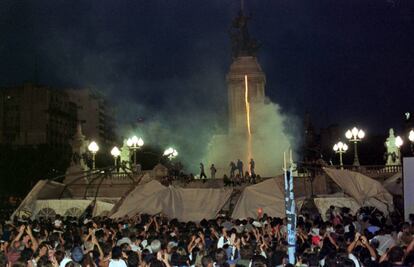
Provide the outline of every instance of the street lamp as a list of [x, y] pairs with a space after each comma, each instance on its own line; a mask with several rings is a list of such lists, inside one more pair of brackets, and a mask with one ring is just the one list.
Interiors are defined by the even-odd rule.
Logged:
[[341, 169], [343, 169], [343, 165], [342, 154], [346, 152], [348, 149], [348, 145], [342, 142], [339, 142], [333, 146], [333, 151], [334, 149], [335, 153], [339, 154], [340, 160], [340, 165]]
[[365, 136], [365, 132], [362, 130], [355, 127], [351, 129], [353, 130], [347, 130], [347, 132], [345, 134], [346, 138], [350, 140], [350, 141], [354, 143], [354, 160], [353, 165], [356, 166], [360, 166], [357, 150], [357, 143], [362, 140]]
[[92, 154], [93, 168], [92, 168], [94, 171], [95, 167], [95, 156], [98, 151], [99, 151], [99, 147], [97, 143], [94, 141], [93, 141], [89, 144], [88, 149]]
[[414, 155], [413, 145], [414, 141], [414, 130], [412, 130], [409, 132], [409, 136], [408, 137], [411, 143], [411, 151]]
[[134, 165], [138, 164], [137, 163], [137, 161], [136, 150], [140, 148], [144, 145], [144, 142], [142, 138], [138, 138], [137, 136], [133, 136], [133, 137], [128, 139], [127, 142], [128, 147], [134, 151]]
[[175, 148], [170, 147], [168, 148], [164, 151], [163, 156], [165, 156], [169, 158], [169, 160], [171, 160], [176, 157], [178, 156], [178, 154], [177, 150], [173, 149]]
[[395, 140], [395, 144], [398, 149], [397, 162], [396, 160], [397, 165], [401, 165], [401, 153], [400, 148], [403, 144], [403, 141], [401, 137], [399, 136], [397, 136]]
[[120, 151], [118, 148], [119, 147], [114, 146], [111, 151], [111, 154], [114, 158], [114, 165], [116, 168], [117, 164], [117, 159], [119, 156], [121, 152]]

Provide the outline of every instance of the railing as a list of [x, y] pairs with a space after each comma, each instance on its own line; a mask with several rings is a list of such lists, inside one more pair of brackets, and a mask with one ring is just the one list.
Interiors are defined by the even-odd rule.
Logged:
[[307, 177], [313, 175], [311, 174], [317, 175], [324, 174], [323, 167], [331, 168], [348, 170], [358, 172], [371, 177], [375, 178], [379, 176], [390, 176], [394, 174], [402, 171], [402, 165], [385, 166], [387, 165], [364, 165], [360, 166], [346, 165], [341, 166], [339, 165], [329, 165], [325, 166], [317, 165], [304, 164], [298, 168], [298, 177]]

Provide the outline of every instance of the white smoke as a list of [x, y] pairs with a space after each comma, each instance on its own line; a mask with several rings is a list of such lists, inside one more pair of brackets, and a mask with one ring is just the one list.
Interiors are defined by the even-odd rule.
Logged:
[[[256, 103], [251, 107], [253, 111], [250, 118], [253, 130], [252, 135], [252, 156], [255, 162], [255, 172], [263, 177], [268, 177], [277, 175], [282, 172], [283, 162], [283, 152], [290, 149], [295, 150], [299, 141], [296, 136], [298, 123], [295, 117], [283, 114], [279, 105], [266, 100], [265, 103]], [[236, 162], [240, 158], [244, 163], [244, 171], [248, 170], [248, 160], [246, 157], [247, 141], [248, 143], [247, 135], [241, 134], [238, 135], [232, 134], [226, 135], [218, 135], [212, 136], [209, 145], [204, 161], [207, 165], [214, 164], [218, 170], [218, 175], [229, 174], [229, 165], [230, 161]]]

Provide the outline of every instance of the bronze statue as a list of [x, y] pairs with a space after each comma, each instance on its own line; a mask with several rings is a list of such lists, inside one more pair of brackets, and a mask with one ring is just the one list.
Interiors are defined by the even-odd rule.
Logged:
[[230, 36], [232, 45], [232, 49], [233, 57], [235, 58], [239, 56], [255, 56], [259, 48], [259, 44], [255, 39], [251, 37], [248, 31], [248, 22], [252, 17], [244, 15], [243, 11], [240, 9], [238, 16], [234, 18], [232, 24], [232, 28], [230, 32]]

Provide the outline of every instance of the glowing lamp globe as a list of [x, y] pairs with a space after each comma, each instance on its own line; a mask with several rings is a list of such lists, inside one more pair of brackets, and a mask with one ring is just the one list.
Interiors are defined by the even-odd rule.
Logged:
[[139, 138], [137, 141], [137, 145], [140, 147], [142, 147], [144, 144], [144, 142], [142, 138]]
[[409, 137], [408, 137], [411, 142], [414, 142], [414, 130], [411, 130], [409, 133]]
[[358, 135], [358, 131], [359, 132], [357, 128], [355, 127], [350, 131], [352, 132], [352, 136], [355, 137], [359, 136]]
[[99, 152], [99, 147], [95, 141], [93, 141], [89, 144], [88, 149], [89, 151], [95, 154], [98, 150]]
[[114, 146], [116, 147], [113, 147], [111, 151], [111, 155], [114, 157], [118, 157], [120, 154], [121, 153], [119, 149], [117, 148], [119, 147]]
[[348, 145], [344, 143], [343, 146], [343, 151], [347, 151], [348, 149]]
[[131, 138], [128, 138], [127, 141], [127, 146], [129, 147], [133, 146], [133, 142]]
[[395, 144], [398, 148], [402, 146], [403, 145], [403, 141], [401, 137], [399, 136], [397, 136], [395, 140]]
[[345, 135], [347, 139], [351, 139], [352, 138], [352, 134], [351, 130], [348, 130], [345, 134]]
[[335, 152], [339, 150], [337, 149], [339, 149], [337, 144], [336, 143], [333, 147], [333, 149]]
[[365, 136], [365, 132], [363, 130], [359, 130], [358, 134], [358, 138], [361, 139], [363, 139]]

